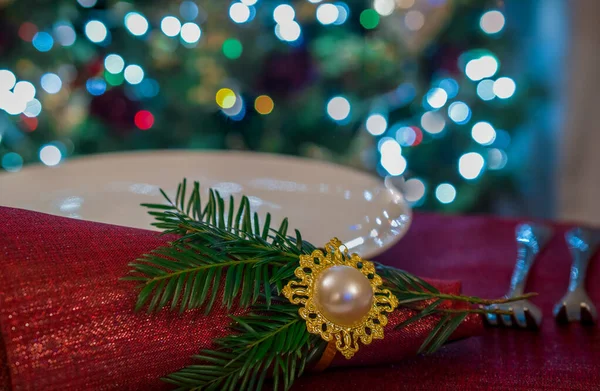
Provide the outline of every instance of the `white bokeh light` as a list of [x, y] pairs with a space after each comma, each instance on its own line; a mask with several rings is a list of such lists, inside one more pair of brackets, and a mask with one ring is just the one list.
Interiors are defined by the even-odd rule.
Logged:
[[110, 73], [115, 74], [117, 74], [123, 71], [125, 64], [125, 63], [123, 59], [120, 55], [114, 54], [111, 54], [107, 55], [104, 62], [104, 66], [106, 70]]
[[293, 21], [289, 21], [282, 24], [277, 24], [275, 28], [275, 33], [278, 38], [283, 41], [289, 42], [293, 42], [299, 39], [301, 35], [301, 27], [297, 22]]
[[60, 23], [54, 26], [54, 34], [57, 40], [61, 45], [66, 47], [71, 46], [75, 43], [76, 39], [76, 33], [74, 29], [70, 24], [66, 23]]
[[62, 156], [61, 152], [56, 146], [52, 145], [47, 145], [42, 147], [39, 153], [40, 160], [47, 166], [55, 166], [61, 162]]
[[452, 121], [458, 124], [465, 124], [470, 120], [471, 116], [471, 111], [468, 105], [460, 101], [456, 101], [451, 104], [448, 108], [448, 115]]
[[125, 69], [124, 73], [124, 77], [127, 82], [133, 85], [140, 84], [144, 77], [144, 72], [142, 68], [138, 65], [132, 64], [133, 65], [128, 65]]
[[13, 72], [10, 71], [5, 69], [1, 69], [0, 72], [0, 90], [9, 90], [13, 88], [16, 82], [16, 77]]
[[407, 28], [412, 31], [417, 31], [422, 28], [425, 22], [425, 17], [423, 13], [419, 11], [415, 10], [410, 10], [412, 11], [407, 12], [405, 16], [405, 20], [404, 21]]
[[482, 79], [491, 77], [497, 72], [499, 68], [499, 64], [497, 60], [493, 56], [489, 55], [485, 55], [477, 59], [470, 60], [467, 64], [465, 70], [466, 75], [470, 79], [474, 81], [478, 81]]
[[470, 152], [461, 156], [459, 160], [458, 167], [459, 172], [461, 176], [468, 180], [472, 180], [477, 178], [482, 172], [484, 167], [485, 162], [483, 157], [478, 153], [474, 152]]
[[137, 36], [141, 36], [147, 33], [149, 28], [149, 24], [146, 18], [142, 15], [136, 12], [130, 12], [125, 15], [124, 22], [126, 27], [133, 35]]
[[18, 115], [24, 112], [26, 108], [27, 101], [17, 97], [15, 93], [8, 91], [4, 90], [0, 92], [0, 108], [1, 108], [11, 115]]
[[507, 99], [511, 97], [515, 93], [516, 89], [516, 84], [511, 78], [507, 77], [501, 77], [496, 80], [493, 85], [493, 91], [496, 96], [501, 99]]
[[407, 167], [407, 163], [405, 158], [401, 154], [401, 147], [396, 140], [389, 138], [382, 142], [379, 149], [381, 154], [381, 164], [386, 170], [390, 175], [395, 176], [401, 175], [405, 171]]
[[23, 112], [24, 115], [31, 118], [36, 117], [41, 113], [42, 107], [41, 103], [40, 101], [36, 99], [32, 99], [31, 101], [27, 102], [25, 110]]
[[504, 28], [505, 22], [505, 17], [501, 12], [496, 10], [485, 12], [480, 19], [480, 27], [485, 33], [490, 34], [496, 34], [500, 32]]
[[251, 6], [256, 4], [258, 0], [240, 0], [242, 3], [248, 6]]
[[422, 199], [426, 192], [426, 187], [423, 181], [417, 178], [413, 178], [406, 181], [402, 187], [402, 191], [404, 195], [406, 201], [411, 203], [415, 203]]
[[199, 41], [202, 33], [200, 28], [197, 24], [192, 22], [189, 22], [184, 24], [181, 28], [181, 37], [183, 41], [189, 44], [193, 44]]
[[494, 81], [490, 79], [486, 79], [479, 82], [476, 89], [477, 93], [477, 94], [482, 100], [487, 101], [493, 100], [496, 96], [493, 90], [494, 82]]
[[395, 0], [374, 0], [373, 4], [373, 8], [374, 8], [376, 12], [382, 16], [387, 16], [391, 15], [394, 11], [396, 6]]
[[280, 4], [274, 9], [273, 14], [273, 18], [277, 23], [282, 24], [293, 21], [295, 17], [295, 11], [293, 7], [288, 4]]
[[340, 96], [332, 98], [328, 103], [327, 106], [327, 113], [333, 120], [338, 121], [342, 121], [348, 118], [350, 114], [351, 108], [349, 101], [343, 97]]
[[386, 131], [387, 127], [387, 119], [383, 115], [379, 114], [371, 114], [367, 119], [365, 124], [367, 131], [373, 135], [377, 136], [382, 134]]
[[19, 100], [24, 102], [25, 104], [33, 99], [34, 99], [36, 93], [36, 89], [32, 83], [25, 81], [20, 81], [15, 84], [13, 91], [15, 98]]
[[455, 199], [457, 194], [456, 190], [454, 186], [448, 183], [443, 183], [438, 185], [435, 191], [436, 198], [443, 204], [447, 204], [452, 203]]
[[40, 82], [42, 87], [47, 93], [51, 94], [55, 94], [59, 92], [62, 87], [62, 82], [59, 76], [53, 73], [45, 73], [41, 78]]
[[180, 21], [176, 17], [172, 16], [167, 16], [162, 19], [161, 24], [161, 30], [165, 35], [169, 37], [173, 37], [177, 36], [180, 32], [182, 26]]
[[439, 134], [444, 130], [446, 122], [443, 116], [437, 112], [430, 111], [425, 113], [421, 116], [421, 127], [427, 132], [431, 134]]
[[229, 16], [234, 22], [239, 24], [247, 22], [250, 18], [251, 14], [250, 10], [248, 6], [240, 2], [236, 2], [231, 5], [229, 9]]
[[330, 25], [336, 22], [339, 16], [339, 9], [333, 4], [325, 3], [318, 6], [316, 12], [316, 17], [319, 22], [324, 25]]
[[500, 170], [506, 166], [508, 160], [506, 152], [500, 149], [494, 148], [488, 149], [488, 165], [489, 169], [494, 170]]
[[87, 36], [90, 41], [96, 43], [100, 43], [104, 41], [108, 35], [108, 31], [105, 25], [101, 22], [97, 20], [92, 20], [87, 22], [84, 28], [85, 35]]
[[473, 139], [478, 143], [485, 146], [492, 144], [496, 138], [496, 131], [490, 123], [482, 121], [477, 123], [473, 125], [471, 133]]
[[432, 108], [437, 109], [443, 107], [446, 103], [448, 98], [448, 94], [444, 89], [440, 88], [433, 88], [427, 93], [426, 98], [427, 102]]

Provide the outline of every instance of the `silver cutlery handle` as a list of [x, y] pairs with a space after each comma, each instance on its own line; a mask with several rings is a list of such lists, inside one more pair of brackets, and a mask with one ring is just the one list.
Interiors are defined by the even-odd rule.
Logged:
[[583, 289], [584, 287], [587, 270], [589, 262], [600, 244], [600, 231], [581, 228], [575, 228], [565, 233], [565, 238], [572, 256], [573, 262], [571, 269], [569, 286], [568, 288], [571, 293], [579, 289]]
[[517, 260], [513, 273], [507, 297], [514, 297], [524, 294], [527, 278], [530, 270], [534, 262], [536, 257], [550, 239], [552, 235], [552, 230], [548, 227], [540, 225], [530, 224], [523, 224], [516, 227], [517, 255]]

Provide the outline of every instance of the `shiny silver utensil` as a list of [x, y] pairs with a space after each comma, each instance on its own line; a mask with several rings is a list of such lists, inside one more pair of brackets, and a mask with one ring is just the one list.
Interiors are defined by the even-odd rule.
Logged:
[[567, 292], [564, 296], [555, 306], [553, 312], [556, 319], [559, 323], [564, 323], [576, 321], [591, 324], [596, 322], [598, 317], [596, 308], [591, 301], [585, 289], [585, 281], [588, 264], [600, 245], [600, 230], [594, 230], [582, 228], [575, 228], [565, 233], [565, 238], [570, 251], [573, 262], [570, 274], [570, 280]]
[[[512, 298], [518, 296], [523, 295], [528, 275], [531, 268], [537, 256], [548, 242], [552, 236], [552, 228], [537, 224], [528, 223], [520, 225], [516, 228], [517, 254], [517, 259], [506, 298]], [[487, 314], [486, 319], [489, 324], [494, 326], [503, 325], [508, 327], [533, 328], [537, 328], [541, 325], [542, 313], [539, 308], [527, 300], [524, 300], [515, 302], [502, 304], [493, 304], [486, 308], [501, 310], [511, 312], [513, 315], [507, 315]]]

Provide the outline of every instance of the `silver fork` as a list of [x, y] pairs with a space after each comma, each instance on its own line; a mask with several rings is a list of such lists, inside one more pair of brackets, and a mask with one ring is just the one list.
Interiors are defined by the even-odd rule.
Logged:
[[[506, 298], [512, 298], [518, 296], [523, 295], [528, 275], [531, 268], [537, 256], [548, 242], [552, 235], [552, 228], [543, 225], [527, 223], [520, 225], [516, 228], [517, 254], [517, 259]], [[487, 314], [486, 319], [488, 323], [494, 326], [503, 325], [509, 327], [516, 326], [522, 328], [537, 328], [541, 325], [542, 313], [539, 308], [527, 300], [520, 301], [502, 304], [494, 304], [487, 307], [489, 309], [501, 310], [511, 312], [513, 315], [507, 315]]]
[[585, 323], [595, 323], [598, 317], [596, 308], [591, 301], [585, 289], [585, 281], [588, 265], [592, 257], [600, 245], [600, 230], [593, 230], [581, 228], [575, 228], [565, 233], [565, 238], [569, 248], [573, 262], [570, 274], [570, 280], [567, 293], [564, 296], [555, 306], [553, 312], [556, 319], [559, 323], [564, 323], [578, 321]]

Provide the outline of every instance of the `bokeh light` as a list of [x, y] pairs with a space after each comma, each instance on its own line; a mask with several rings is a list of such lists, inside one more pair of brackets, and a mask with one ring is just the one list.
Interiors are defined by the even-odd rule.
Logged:
[[426, 98], [427, 102], [431, 108], [438, 109], [444, 106], [447, 102], [448, 96], [445, 90], [441, 88], [433, 88], [427, 93]]
[[11, 172], [16, 172], [20, 171], [23, 165], [23, 158], [18, 154], [14, 152], [9, 152], [4, 155], [1, 160], [2, 166], [6, 171]]
[[278, 23], [283, 24], [294, 20], [295, 16], [295, 10], [291, 5], [287, 4], [281, 4], [276, 6], [273, 12], [273, 19]]
[[63, 22], [57, 23], [54, 27], [54, 34], [56, 38], [60, 45], [67, 47], [71, 46], [75, 43], [76, 39], [76, 33], [73, 27], [70, 23]]
[[366, 29], [373, 29], [377, 27], [380, 21], [380, 17], [378, 13], [374, 10], [372, 9], [367, 9], [361, 12], [359, 20], [361, 25]]
[[496, 132], [492, 125], [487, 122], [481, 121], [473, 125], [471, 132], [472, 138], [478, 143], [485, 146], [489, 145], [493, 143], [496, 137]]
[[161, 30], [166, 36], [171, 37], [175, 37], [180, 33], [182, 25], [180, 21], [176, 17], [172, 16], [165, 16], [161, 21]]
[[144, 77], [144, 72], [142, 68], [138, 65], [134, 64], [131, 64], [126, 67], [124, 71], [124, 76], [126, 81], [130, 84], [135, 85], [141, 83]]
[[224, 41], [222, 46], [222, 50], [225, 56], [230, 59], [236, 59], [240, 57], [242, 53], [243, 49], [242, 45], [240, 41], [234, 38], [229, 38]]
[[469, 79], [474, 81], [478, 81], [482, 79], [491, 77], [498, 71], [499, 67], [498, 60], [494, 57], [490, 55], [484, 55], [477, 59], [473, 59], [469, 61], [466, 65], [465, 69], [465, 73]]
[[393, 13], [396, 6], [395, 0], [374, 0], [373, 3], [373, 7], [378, 14], [382, 16], [388, 16], [392, 14]]
[[382, 142], [379, 149], [381, 156], [381, 164], [383, 167], [390, 175], [395, 176], [401, 175], [407, 168], [407, 163], [405, 158], [401, 154], [401, 148], [397, 141], [391, 138], [388, 138]]
[[420, 30], [423, 26], [425, 22], [425, 16], [421, 11], [413, 10], [406, 13], [404, 20], [406, 27], [411, 31], [416, 31]]
[[15, 84], [13, 91], [15, 98], [26, 103], [33, 99], [34, 99], [36, 93], [36, 89], [33, 84], [27, 81], [20, 81]]
[[446, 123], [444, 118], [439, 112], [429, 111], [424, 113], [421, 117], [421, 127], [427, 132], [431, 134], [437, 134], [441, 133], [444, 129]]
[[494, 170], [499, 170], [503, 169], [506, 165], [508, 160], [506, 152], [500, 149], [496, 148], [490, 148], [488, 151], [488, 165], [489, 169]]
[[94, 96], [98, 96], [103, 95], [106, 90], [107, 86], [106, 81], [100, 78], [91, 78], [87, 80], [86, 84], [86, 88], [89, 93]]
[[367, 119], [365, 125], [368, 132], [375, 136], [382, 135], [386, 131], [387, 127], [387, 119], [383, 115], [379, 114], [371, 114]]
[[456, 101], [451, 104], [448, 108], [448, 115], [451, 120], [460, 125], [465, 124], [470, 120], [471, 116], [471, 111], [468, 105], [461, 101]]
[[10, 71], [6, 69], [0, 69], [0, 90], [9, 90], [13, 88], [16, 82], [16, 77], [13, 72]]
[[339, 9], [333, 4], [329, 3], [325, 3], [318, 6], [316, 10], [316, 17], [319, 22], [323, 25], [330, 25], [336, 22], [339, 16]]
[[222, 112], [229, 117], [232, 121], [239, 121], [243, 119], [246, 113], [246, 106], [243, 98], [237, 94], [235, 96], [235, 102], [233, 106], [229, 108], [222, 108]]
[[251, 6], [256, 4], [258, 0], [239, 0], [244, 4], [250, 6]]
[[426, 187], [424, 182], [420, 179], [416, 178], [413, 178], [406, 181], [402, 187], [403, 194], [406, 201], [412, 204], [418, 203], [425, 195], [426, 191]]
[[396, 139], [402, 147], [406, 147], [417, 146], [422, 142], [423, 136], [421, 129], [415, 126], [401, 126], [396, 132]]
[[25, 110], [23, 112], [24, 115], [30, 118], [32, 118], [36, 117], [41, 113], [42, 107], [41, 102], [35, 98], [27, 102]]
[[269, 96], [265, 95], [260, 95], [262, 96], [258, 96], [255, 100], [255, 104], [254, 106], [256, 111], [260, 114], [265, 115], [269, 114], [273, 111], [274, 107], [274, 103], [273, 101]]
[[105, 25], [101, 22], [97, 20], [91, 20], [85, 24], [84, 30], [85, 34], [90, 41], [94, 43], [102, 43], [107, 37], [108, 31]]
[[151, 98], [157, 96], [160, 90], [160, 87], [157, 81], [153, 79], [145, 78], [141, 83], [137, 85], [137, 90], [140, 97], [145, 98]]
[[5, 90], [0, 92], [0, 108], [4, 110], [7, 114], [12, 115], [18, 115], [22, 113], [26, 108], [27, 100], [17, 96], [15, 93]]
[[443, 204], [447, 204], [452, 203], [455, 199], [457, 194], [456, 190], [454, 186], [448, 183], [443, 183], [438, 185], [435, 191], [436, 198]]
[[120, 55], [114, 54], [111, 54], [107, 55], [104, 62], [104, 66], [106, 70], [110, 73], [115, 74], [117, 74], [123, 71], [125, 64], [125, 63], [123, 59]]
[[468, 180], [472, 180], [477, 178], [483, 171], [484, 166], [485, 162], [483, 157], [478, 153], [474, 152], [470, 152], [464, 154], [459, 158], [458, 167], [459, 172], [461, 176]]
[[39, 153], [39, 157], [43, 164], [50, 166], [55, 166], [59, 164], [62, 158], [62, 154], [58, 147], [54, 145], [46, 145], [41, 148]]
[[198, 6], [192, 1], [183, 1], [180, 5], [179, 10], [181, 15], [185, 20], [189, 20], [189, 21], [193, 20], [198, 17], [199, 11]]
[[493, 92], [498, 98], [503, 99], [507, 99], [513, 96], [516, 90], [516, 84], [511, 78], [507, 77], [501, 77], [496, 80], [493, 84]]
[[45, 32], [39, 32], [34, 35], [32, 42], [33, 46], [40, 52], [46, 52], [52, 49], [54, 42], [53, 38], [49, 33]]
[[147, 130], [151, 128], [154, 124], [154, 117], [152, 113], [146, 110], [140, 110], [135, 114], [134, 119], [135, 126], [142, 130]]
[[301, 27], [296, 21], [290, 21], [283, 24], [277, 24], [275, 27], [275, 33], [278, 38], [283, 41], [288, 42], [293, 42], [299, 39], [301, 35]]
[[36, 25], [30, 22], [25, 22], [23, 23], [22, 23], [18, 30], [18, 34], [21, 39], [27, 42], [32, 42], [33, 39], [35, 35], [38, 31], [38, 29]]
[[200, 38], [202, 33], [200, 28], [197, 24], [192, 22], [188, 22], [183, 25], [180, 32], [182, 40], [186, 43], [191, 44], [198, 42]]
[[496, 34], [502, 31], [504, 27], [505, 23], [505, 18], [503, 14], [499, 11], [495, 10], [491, 10], [483, 14], [480, 20], [480, 28], [487, 34]]
[[448, 99], [452, 99], [453, 98], [458, 94], [459, 90], [459, 85], [457, 81], [452, 78], [448, 78], [441, 80], [438, 85], [438, 86], [444, 90], [447, 94]]
[[336, 25], [341, 25], [346, 22], [350, 14], [350, 9], [346, 3], [342, 2], [337, 2], [333, 4], [337, 7], [338, 11], [338, 16], [336, 20], [333, 24]]
[[239, 2], [235, 2], [230, 6], [229, 11], [229, 15], [232, 20], [236, 23], [240, 24], [249, 21], [251, 14], [250, 10], [248, 6], [244, 4]]
[[40, 82], [42, 87], [47, 93], [51, 94], [55, 94], [59, 92], [62, 87], [62, 82], [59, 76], [53, 73], [45, 73], [41, 78]]
[[77, 0], [77, 1], [82, 7], [86, 8], [90, 8], [95, 6], [97, 2], [97, 0]]
[[496, 96], [493, 90], [494, 85], [494, 81], [490, 79], [487, 79], [480, 81], [477, 86], [477, 94], [482, 100], [487, 101], [493, 100]]
[[129, 32], [135, 36], [140, 36], [145, 35], [149, 28], [149, 24], [147, 20], [144, 16], [139, 13], [135, 12], [130, 12], [125, 15], [124, 23]]
[[351, 106], [349, 102], [345, 97], [338, 96], [331, 99], [327, 104], [327, 113], [333, 120], [338, 121], [344, 121], [350, 116]]
[[221, 88], [216, 94], [216, 103], [223, 109], [227, 109], [232, 108], [235, 104], [237, 99], [234, 91], [228, 88]]

